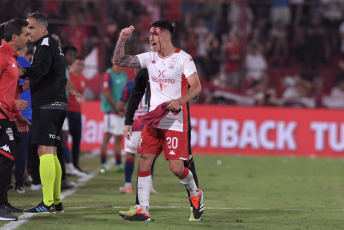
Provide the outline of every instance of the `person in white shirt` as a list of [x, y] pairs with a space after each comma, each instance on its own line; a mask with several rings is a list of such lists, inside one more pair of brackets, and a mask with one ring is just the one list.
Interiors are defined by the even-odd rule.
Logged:
[[[188, 139], [186, 103], [196, 97], [200, 93], [201, 88], [195, 64], [191, 56], [182, 50], [173, 46], [171, 39], [174, 32], [174, 27], [168, 20], [159, 20], [152, 23], [151, 26], [149, 39], [151, 51], [137, 55], [125, 55], [125, 45], [127, 40], [132, 34], [135, 28], [131, 26], [122, 30], [114, 52], [114, 61], [117, 65], [135, 68], [148, 68], [151, 93], [150, 102], [150, 112], [163, 103], [168, 102], [166, 109], [170, 111], [159, 123], [158, 128], [153, 128], [149, 126], [145, 126], [142, 132], [138, 149], [140, 156], [138, 164], [139, 169], [138, 176], [138, 193], [140, 208], [133, 216], [124, 218], [127, 221], [150, 221], [149, 208], [150, 191], [152, 182], [151, 175], [151, 166], [156, 156], [164, 150], [165, 157], [169, 162], [170, 169], [180, 180], [190, 194], [189, 200], [193, 207], [193, 212], [195, 219], [200, 219], [204, 209], [203, 202], [203, 194], [201, 190], [197, 188], [192, 172], [184, 166], [183, 161], [188, 161]], [[132, 126], [124, 126], [124, 132], [125, 138], [130, 138], [132, 131]], [[175, 115], [171, 112], [181, 111]]]

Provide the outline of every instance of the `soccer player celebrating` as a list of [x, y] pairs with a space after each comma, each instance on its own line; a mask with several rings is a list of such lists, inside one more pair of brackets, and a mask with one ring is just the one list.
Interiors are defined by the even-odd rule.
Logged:
[[30, 41], [36, 45], [36, 50], [33, 59], [32, 64], [30, 68], [24, 68], [24, 77], [29, 77], [32, 100], [32, 122], [31, 143], [38, 145], [38, 153], [40, 161], [39, 169], [42, 185], [43, 201], [35, 207], [23, 211], [31, 213], [50, 213], [63, 211], [63, 207], [60, 199], [61, 191], [61, 182], [62, 172], [60, 163], [57, 157], [57, 147], [59, 143], [61, 130], [66, 114], [68, 108], [66, 92], [66, 69], [64, 56], [61, 49], [56, 40], [49, 35], [47, 29], [48, 25], [47, 18], [43, 15], [38, 13], [34, 13], [28, 16], [28, 29], [30, 36]]
[[[190, 194], [189, 200], [193, 207], [194, 218], [199, 219], [203, 213], [203, 194], [201, 190], [197, 188], [192, 172], [188, 168], [184, 167], [183, 161], [189, 160], [188, 149], [188, 123], [186, 106], [186, 102], [191, 100], [200, 93], [201, 87], [194, 62], [190, 55], [178, 48], [174, 47], [171, 41], [174, 32], [174, 28], [170, 22], [165, 20], [160, 20], [151, 24], [150, 35], [149, 39], [150, 43], [151, 52], [144, 53], [137, 55], [125, 55], [125, 47], [126, 41], [132, 34], [134, 27], [132, 26], [121, 31], [114, 55], [114, 61], [117, 65], [135, 68], [143, 67], [148, 69], [150, 84], [151, 95], [150, 100], [150, 111], [161, 108], [161, 104], [167, 102], [166, 109], [169, 113], [158, 122], [158, 127], [154, 128], [146, 125], [142, 132], [138, 149], [138, 153], [140, 153], [138, 179], [138, 195], [140, 208], [133, 216], [124, 218], [124, 220], [131, 221], [150, 221], [149, 208], [150, 190], [152, 185], [151, 168], [153, 162], [156, 156], [163, 150], [171, 171], [178, 177]], [[123, 130], [127, 133], [131, 133], [131, 130]]]
[[[132, 131], [132, 134], [128, 133], [124, 133], [124, 135], [129, 138], [124, 139], [130, 143], [136, 140], [135, 135], [135, 120], [138, 119], [137, 112], [139, 105], [143, 104], [147, 104], [148, 98], [150, 98], [150, 89], [149, 78], [147, 69], [144, 68], [140, 70], [135, 79], [134, 85], [132, 89], [130, 94], [130, 98], [127, 104], [127, 110], [125, 116], [125, 126], [130, 126], [123, 129], [126, 131]], [[190, 139], [191, 139], [191, 126], [189, 110], [189, 104], [187, 101], [186, 106], [187, 104], [188, 130], [188, 136], [189, 140], [188, 145], [189, 161], [184, 161], [184, 167], [186, 167], [192, 172], [195, 182], [198, 188], [198, 179], [195, 166], [194, 161], [192, 154]], [[136, 199], [134, 207], [127, 211], [119, 211], [119, 215], [124, 218], [128, 216], [133, 216], [138, 209], [139, 211], [139, 202], [136, 190]], [[200, 221], [202, 218], [195, 219], [192, 210], [192, 205], [191, 208], [191, 212], [190, 216], [189, 221]], [[139, 142], [138, 138], [136, 145], [136, 151]], [[156, 162], [153, 162], [152, 171], [153, 173], [154, 163]], [[120, 107], [122, 102], [119, 103], [118, 107]], [[146, 112], [146, 108], [142, 111]], [[187, 196], [190, 196], [189, 191]], [[151, 194], [153, 194], [152, 191], [151, 189]], [[142, 107], [145, 108], [145, 106]], [[126, 173], [126, 167], [125, 170]]]

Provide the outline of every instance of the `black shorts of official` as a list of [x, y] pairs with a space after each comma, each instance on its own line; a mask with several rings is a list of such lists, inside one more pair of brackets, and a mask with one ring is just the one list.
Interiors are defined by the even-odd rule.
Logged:
[[16, 122], [10, 122], [9, 119], [0, 119], [0, 127], [1, 125], [0, 134], [0, 153], [13, 161], [15, 160], [17, 149], [20, 139], [20, 134], [15, 123]]
[[32, 145], [33, 144], [48, 146], [57, 146], [61, 138], [60, 136], [64, 120], [65, 120], [67, 109], [68, 111], [68, 104], [63, 102], [57, 102], [53, 103], [40, 106], [33, 106], [32, 120], [31, 141]]

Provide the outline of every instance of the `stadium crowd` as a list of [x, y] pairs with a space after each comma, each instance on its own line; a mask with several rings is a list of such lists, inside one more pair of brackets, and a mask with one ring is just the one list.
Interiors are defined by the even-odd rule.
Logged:
[[[100, 1], [35, 1], [24, 1], [14, 8], [14, 1], [4, 1], [4, 9], [10, 7], [16, 10], [9, 12], [1, 12], [0, 21], [15, 17], [22, 17], [33, 9], [43, 12], [50, 18], [50, 32], [60, 34], [63, 44], [72, 44], [79, 50], [78, 54], [86, 57], [85, 74], [89, 80], [100, 74], [98, 70], [100, 65], [96, 65], [99, 54], [98, 48], [101, 44], [105, 46], [104, 68], [100, 72], [111, 66], [110, 60], [119, 30], [132, 24], [136, 27], [136, 32], [129, 42], [128, 51], [144, 52], [148, 50], [146, 39], [150, 22], [162, 18], [175, 22], [178, 29], [173, 42], [194, 57], [203, 86], [202, 96], [198, 99], [197, 103], [250, 105], [277, 105], [282, 106], [343, 108], [343, 104], [339, 103], [338, 94], [331, 94], [333, 88], [339, 88], [343, 77], [344, 28], [343, 19], [344, 2], [332, 0], [272, 0], [266, 1], [248, 0], [247, 5], [242, 1], [180, 1], [138, 0], [119, 1], [113, 0], [107, 1], [105, 39], [101, 40], [100, 20], [103, 16]], [[101, 82], [87, 87], [86, 99], [99, 99]]]

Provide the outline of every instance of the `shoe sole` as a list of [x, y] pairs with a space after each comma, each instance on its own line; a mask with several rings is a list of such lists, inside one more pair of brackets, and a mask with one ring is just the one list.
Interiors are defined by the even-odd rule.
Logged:
[[129, 220], [125, 220], [123, 221], [132, 222], [149, 222], [152, 220], [149, 218], [146, 220], [137, 221]]
[[19, 219], [17, 218], [8, 218], [0, 217], [0, 221], [16, 221]]

